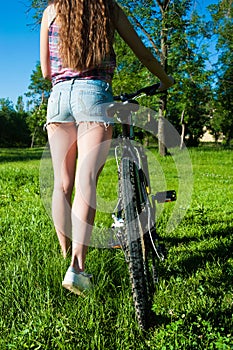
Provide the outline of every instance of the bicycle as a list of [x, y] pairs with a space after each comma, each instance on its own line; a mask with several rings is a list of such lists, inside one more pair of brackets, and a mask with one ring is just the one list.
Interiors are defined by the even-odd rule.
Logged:
[[142, 146], [133, 144], [134, 136], [134, 128], [131, 119], [132, 115], [138, 110], [139, 104], [135, 99], [143, 94], [150, 96], [160, 93], [158, 90], [159, 84], [148, 86], [130, 94], [125, 93], [114, 97], [114, 101], [121, 101], [111, 104], [108, 108], [108, 114], [112, 116], [116, 115], [122, 126], [122, 132], [120, 136], [120, 144], [115, 147], [115, 155], [118, 171], [118, 182], [119, 192], [117, 205], [112, 216], [114, 221], [112, 228], [119, 242], [119, 246], [115, 245], [115, 247], [121, 247], [125, 255], [126, 261], [128, 265], [132, 288], [133, 297], [136, 314], [140, 327], [145, 330], [150, 326], [150, 320], [152, 304], [152, 300], [155, 290], [155, 286], [158, 281], [157, 265], [159, 260], [163, 261], [166, 257], [166, 250], [164, 245], [156, 230], [156, 203], [168, 202], [176, 200], [176, 192], [172, 190], [163, 192], [157, 192], [155, 195], [151, 194], [149, 173], [147, 156]]

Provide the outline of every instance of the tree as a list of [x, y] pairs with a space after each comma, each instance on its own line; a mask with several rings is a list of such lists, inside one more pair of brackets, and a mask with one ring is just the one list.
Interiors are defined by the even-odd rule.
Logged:
[[28, 88], [29, 91], [25, 94], [29, 99], [29, 101], [32, 106], [36, 106], [40, 105], [42, 100], [44, 101], [49, 99], [48, 98], [50, 93], [51, 87], [51, 82], [48, 80], [43, 78], [40, 63], [37, 63], [36, 66], [31, 75], [31, 82]]
[[0, 143], [1, 147], [22, 147], [29, 146], [30, 134], [26, 122], [27, 113], [23, 111], [17, 112], [13, 106], [13, 102], [8, 99], [0, 99]]
[[5, 112], [14, 111], [14, 105], [12, 101], [10, 100], [8, 99], [10, 98], [0, 98], [0, 111]]
[[217, 48], [220, 52], [218, 61], [216, 65], [216, 74], [217, 78], [216, 83], [216, 87], [215, 106], [213, 116], [213, 120], [211, 125], [213, 133], [219, 132], [219, 128], [224, 135], [226, 144], [229, 144], [233, 138], [233, 103], [232, 99], [233, 91], [233, 55], [232, 51], [233, 45], [233, 33], [232, 29], [233, 21], [233, 2], [230, 0], [222, 0], [216, 5], [211, 5], [210, 8], [214, 25], [214, 31], [218, 39], [217, 44]]
[[43, 11], [46, 7], [48, 5], [48, 1], [46, 0], [31, 0], [31, 5], [29, 5], [29, 11], [32, 10], [33, 10], [33, 16], [32, 16], [35, 22], [35, 25], [38, 25], [41, 21]]
[[43, 145], [46, 143], [47, 139], [47, 135], [44, 130], [44, 126], [46, 121], [47, 101], [42, 101], [40, 105], [39, 106], [35, 106], [33, 110], [29, 113], [29, 115], [27, 119], [27, 124], [31, 133], [31, 146], [32, 148], [35, 144], [39, 145]]
[[31, 82], [28, 88], [30, 90], [25, 94], [29, 99], [29, 103], [32, 107], [31, 111], [30, 111], [27, 119], [27, 123], [29, 128], [31, 132], [31, 147], [33, 147], [35, 143], [41, 145], [45, 144], [47, 137], [46, 133], [43, 130], [43, 126], [46, 121], [46, 112], [47, 104], [51, 88], [51, 82], [43, 78], [41, 70], [40, 64], [38, 63], [32, 73], [31, 78]]
[[[206, 49], [206, 45], [202, 44], [204, 38], [210, 38], [210, 24], [205, 22], [197, 13], [191, 11], [192, 5], [192, 0], [152, 0], [130, 1], [125, 0], [123, 4], [130, 10], [132, 20], [134, 21], [145, 41], [159, 58], [167, 73], [173, 75], [177, 81], [177, 88], [169, 90], [169, 95], [161, 98], [159, 114], [161, 122], [165, 116], [178, 130], [181, 134], [182, 129], [181, 120], [182, 115], [183, 131], [184, 136], [189, 137], [189, 143], [193, 145], [197, 145], [199, 137], [202, 135], [204, 125], [209, 122], [209, 118], [206, 103], [210, 97], [211, 91], [210, 77], [212, 73], [207, 71], [205, 65], [208, 58], [208, 52]], [[161, 154], [165, 153], [164, 141], [164, 136], [160, 136], [160, 142]], [[159, 132], [163, 135], [162, 127]]]
[[25, 111], [24, 112], [24, 107], [23, 96], [19, 96], [17, 100], [17, 102], [15, 106], [15, 108], [18, 113], [24, 113]]

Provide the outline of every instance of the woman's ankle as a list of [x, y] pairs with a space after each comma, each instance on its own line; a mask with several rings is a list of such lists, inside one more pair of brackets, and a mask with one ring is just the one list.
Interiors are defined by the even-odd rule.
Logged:
[[64, 259], [70, 256], [71, 256], [72, 252], [72, 243], [70, 239], [68, 238], [67, 238], [64, 240], [59, 239], [60, 246], [61, 248], [61, 252], [63, 256]]

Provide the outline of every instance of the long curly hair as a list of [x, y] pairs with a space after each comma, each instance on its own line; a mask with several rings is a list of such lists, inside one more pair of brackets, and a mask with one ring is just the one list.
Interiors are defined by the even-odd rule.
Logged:
[[97, 66], [111, 55], [113, 43], [114, 31], [114, 18], [113, 18], [115, 2], [114, 0], [52, 0], [53, 4], [55, 5], [57, 17], [59, 25], [59, 52], [62, 60], [63, 66], [71, 68], [75, 70], [82, 70]]

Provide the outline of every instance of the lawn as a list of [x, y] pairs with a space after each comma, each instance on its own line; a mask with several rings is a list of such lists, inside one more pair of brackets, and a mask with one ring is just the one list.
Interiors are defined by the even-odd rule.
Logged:
[[[171, 189], [176, 189], [182, 201], [177, 204], [167, 204], [158, 211], [158, 230], [163, 237], [168, 250], [168, 259], [160, 265], [160, 280], [154, 297], [153, 310], [156, 315], [156, 324], [146, 332], [142, 332], [138, 326], [134, 311], [127, 269], [121, 250], [114, 250], [92, 244], [87, 259], [87, 271], [94, 275], [95, 289], [85, 298], [77, 297], [61, 287], [61, 282], [69, 264], [69, 259], [63, 260], [49, 213], [49, 194], [51, 182], [50, 160], [42, 149], [0, 149], [0, 296], [0, 349], [86, 350], [127, 350], [142, 349], [175, 350], [184, 349], [191, 350], [208, 349], [233, 350], [233, 171], [233, 151], [219, 146], [202, 146], [188, 151], [192, 168], [188, 169], [189, 187], [185, 188], [185, 181], [180, 186], [180, 174], [173, 157], [159, 158], [151, 147], [150, 152], [154, 156], [149, 160], [152, 176], [152, 188], [167, 186]], [[95, 231], [101, 232], [111, 225], [111, 211], [115, 204], [117, 193], [117, 180], [115, 162], [109, 158], [99, 182], [98, 191], [98, 201], [100, 208], [97, 214]], [[174, 211], [181, 221], [173, 230], [168, 229], [168, 221]]]

